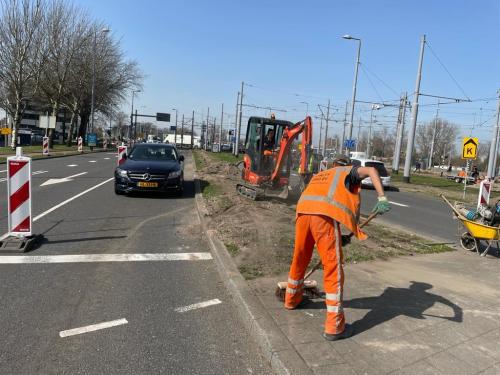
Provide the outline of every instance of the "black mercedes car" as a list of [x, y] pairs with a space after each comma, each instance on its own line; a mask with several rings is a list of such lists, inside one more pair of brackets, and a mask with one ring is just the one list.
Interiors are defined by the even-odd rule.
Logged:
[[175, 192], [182, 194], [183, 188], [183, 166], [184, 156], [179, 154], [177, 150], [173, 145], [166, 144], [141, 143], [143, 144], [136, 144], [126, 157], [126, 161], [116, 168], [115, 173], [115, 194], [122, 194], [134, 191]]

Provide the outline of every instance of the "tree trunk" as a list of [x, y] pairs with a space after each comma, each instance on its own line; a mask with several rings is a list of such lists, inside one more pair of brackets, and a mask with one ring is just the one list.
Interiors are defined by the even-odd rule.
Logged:
[[72, 111], [71, 119], [70, 122], [70, 126], [68, 132], [68, 136], [66, 144], [69, 148], [72, 144], [73, 134], [75, 129], [75, 125], [77, 117], [75, 111]]
[[13, 120], [12, 129], [11, 149], [15, 150], [18, 144], [17, 141], [18, 132], [19, 130], [19, 126], [21, 122], [21, 117], [20, 105], [17, 101]]
[[90, 116], [91, 115], [87, 112], [85, 112], [81, 114], [81, 121], [78, 133], [79, 138], [80, 137], [85, 138], [87, 128]]

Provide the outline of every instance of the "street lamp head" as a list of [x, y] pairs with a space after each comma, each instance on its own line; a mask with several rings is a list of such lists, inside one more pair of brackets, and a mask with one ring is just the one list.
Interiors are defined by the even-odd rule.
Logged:
[[107, 33], [111, 31], [109, 28], [105, 27], [106, 28], [101, 29], [101, 33]]
[[348, 34], [346, 34], [341, 37], [344, 39], [352, 39], [352, 36]]

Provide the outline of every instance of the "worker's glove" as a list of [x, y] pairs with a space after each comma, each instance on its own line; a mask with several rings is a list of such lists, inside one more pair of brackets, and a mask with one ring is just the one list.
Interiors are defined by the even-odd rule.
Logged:
[[341, 239], [342, 246], [344, 246], [350, 243], [351, 241], [351, 236], [349, 235], [343, 235], [342, 234]]
[[378, 197], [378, 201], [374, 208], [373, 208], [372, 212], [381, 215], [389, 211], [391, 208], [388, 200], [387, 197], [383, 196], [382, 197]]

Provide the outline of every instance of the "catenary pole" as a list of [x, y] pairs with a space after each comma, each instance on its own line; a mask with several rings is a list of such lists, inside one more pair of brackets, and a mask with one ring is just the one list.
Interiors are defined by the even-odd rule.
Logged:
[[222, 151], [222, 142], [223, 124], [224, 107], [224, 103], [222, 103], [221, 110], [221, 118], [219, 134], [219, 151]]
[[236, 144], [237, 144], [236, 140], [236, 136], [238, 124], [238, 114], [239, 104], [240, 92], [238, 92], [237, 95], [236, 109], [235, 116], [234, 131], [233, 135], [235, 142], [231, 142], [233, 143], [233, 147], [232, 150], [233, 154], [237, 156], [237, 151]]
[[393, 158], [393, 163], [392, 172], [398, 175], [399, 170], [401, 150], [403, 141], [404, 128], [405, 120], [406, 108], [407, 98], [407, 94], [405, 93], [400, 102], [400, 107], [397, 126], [397, 132], [396, 141]]
[[500, 119], [500, 89], [498, 92], [499, 96], [498, 103], [496, 119], [496, 122], [492, 130], [493, 134], [492, 133], [492, 138], [490, 146], [490, 150], [488, 162], [487, 177], [491, 178], [495, 177], [496, 173], [494, 169], [497, 156], [497, 144], [499, 135]]
[[239, 152], [239, 146], [241, 134], [242, 118], [243, 99], [244, 95], [244, 82], [242, 81], [240, 94], [240, 98], [239, 115], [237, 132], [236, 136], [236, 140], [235, 155], [238, 156]]
[[327, 149], [328, 129], [329, 125], [329, 120], [330, 104], [330, 100], [328, 100], [327, 113], [325, 121], [325, 134], [323, 147], [324, 151], [324, 154], [326, 157]]
[[207, 150], [208, 140], [208, 135], [209, 119], [210, 107], [208, 107], [207, 113], [207, 117], [205, 131], [204, 148], [206, 150]]
[[420, 52], [418, 68], [413, 103], [412, 101], [411, 120], [411, 124], [408, 135], [407, 147], [406, 154], [404, 170], [403, 181], [409, 184], [410, 180], [410, 174], [412, 159], [412, 155], [413, 151], [415, 134], [417, 122], [418, 112], [418, 103], [420, 92], [420, 87], [422, 71], [425, 43], [425, 34], [421, 38], [420, 48]]
[[428, 169], [431, 170], [432, 170], [433, 161], [433, 157], [435, 141], [437, 129], [438, 120], [439, 116], [439, 106], [440, 104], [438, 99], [438, 104], [434, 123], [433, 134], [430, 151], [428, 163]]
[[194, 110], [192, 111], [191, 128], [191, 149], [195, 148], [194, 147]]

